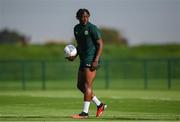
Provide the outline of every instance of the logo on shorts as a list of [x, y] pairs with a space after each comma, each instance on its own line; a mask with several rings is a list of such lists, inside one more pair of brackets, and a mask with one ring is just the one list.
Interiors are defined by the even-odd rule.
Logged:
[[86, 29], [84, 33], [86, 35], [88, 35], [88, 31]]
[[91, 64], [86, 64], [86, 67], [91, 67]]

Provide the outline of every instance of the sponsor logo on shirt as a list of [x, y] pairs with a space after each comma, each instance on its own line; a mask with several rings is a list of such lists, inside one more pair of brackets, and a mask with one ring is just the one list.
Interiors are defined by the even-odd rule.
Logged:
[[86, 29], [84, 33], [86, 35], [88, 35], [88, 31]]

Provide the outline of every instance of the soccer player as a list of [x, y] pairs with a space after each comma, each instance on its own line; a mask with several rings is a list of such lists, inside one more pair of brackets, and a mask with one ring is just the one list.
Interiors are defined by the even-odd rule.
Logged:
[[93, 92], [93, 82], [96, 76], [96, 72], [100, 65], [100, 59], [102, 52], [103, 46], [103, 42], [100, 31], [99, 30], [95, 25], [89, 22], [90, 12], [86, 9], [79, 9], [76, 14], [76, 17], [79, 22], [74, 28], [74, 35], [77, 42], [77, 52], [78, 52], [76, 56], [67, 58], [68, 60], [72, 61], [79, 55], [80, 60], [80, 64], [78, 73], [77, 88], [82, 92], [84, 96], [84, 101], [82, 113], [73, 115], [72, 118], [80, 119], [87, 118], [88, 118], [88, 113], [91, 100], [92, 101], [96, 104], [97, 108], [96, 117], [100, 117], [103, 112], [107, 106], [107, 105], [103, 103], [97, 98]]

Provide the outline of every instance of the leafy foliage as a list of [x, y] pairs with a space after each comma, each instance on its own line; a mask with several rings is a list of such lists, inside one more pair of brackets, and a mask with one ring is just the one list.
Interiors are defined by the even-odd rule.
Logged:
[[16, 31], [12, 31], [8, 29], [3, 29], [5, 30], [1, 30], [0, 33], [0, 44], [14, 44], [27, 45], [29, 41], [29, 40], [25, 35], [21, 34], [20, 33]]
[[[103, 58], [108, 59], [112, 59], [112, 60], [116, 59], [131, 58], [176, 58], [180, 57], [180, 45], [156, 45], [158, 46], [152, 45], [145, 45], [133, 47], [122, 46], [116, 45], [110, 45], [106, 44], [104, 45], [103, 54]], [[63, 50], [65, 46], [66, 45], [29, 45], [25, 47], [18, 46], [14, 45], [0, 45], [0, 60], [6, 60], [13, 59], [11, 60], [20, 59], [25, 59], [30, 60], [34, 59], [57, 60], [64, 60], [64, 54]]]
[[128, 43], [127, 39], [124, 37], [123, 36], [118, 30], [111, 28], [107, 28], [103, 27], [101, 28], [102, 36], [102, 37], [105, 43], [110, 44], [116, 44], [123, 45], [127, 45]]

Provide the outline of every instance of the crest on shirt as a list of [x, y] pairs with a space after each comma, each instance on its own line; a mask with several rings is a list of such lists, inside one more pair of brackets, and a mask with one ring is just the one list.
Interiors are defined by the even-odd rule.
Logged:
[[86, 29], [84, 32], [85, 35], [88, 35], [88, 31]]

